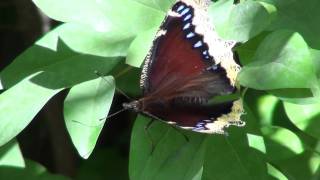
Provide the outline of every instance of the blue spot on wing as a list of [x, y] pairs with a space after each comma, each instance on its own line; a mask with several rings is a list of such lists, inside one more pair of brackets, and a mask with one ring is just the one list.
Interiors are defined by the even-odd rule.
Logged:
[[208, 129], [206, 127], [207, 121], [206, 123], [203, 119], [202, 121], [199, 121], [192, 130], [195, 131], [200, 131]]

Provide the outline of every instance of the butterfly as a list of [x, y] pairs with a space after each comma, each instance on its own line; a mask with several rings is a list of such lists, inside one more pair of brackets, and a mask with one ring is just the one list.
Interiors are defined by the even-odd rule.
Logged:
[[222, 40], [210, 25], [207, 15], [207, 10], [210, 0], [178, 0], [168, 12], [157, 33], [152, 46], [148, 54], [145, 59], [140, 79], [140, 86], [143, 92], [142, 98], [133, 101], [129, 103], [124, 103], [123, 107], [181, 128], [203, 133], [225, 133], [224, 129], [230, 125], [243, 126], [244, 122], [239, 119], [243, 111], [242, 101], [239, 98], [221, 102], [215, 100], [216, 97], [223, 97], [237, 92], [236, 77], [240, 69], [240, 65], [236, 63], [232, 49], [236, 42]]

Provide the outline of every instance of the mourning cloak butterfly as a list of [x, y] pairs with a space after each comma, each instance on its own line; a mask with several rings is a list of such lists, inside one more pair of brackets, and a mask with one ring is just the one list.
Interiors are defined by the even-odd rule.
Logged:
[[151, 117], [182, 128], [203, 133], [224, 133], [224, 128], [230, 125], [242, 126], [245, 124], [239, 119], [243, 111], [241, 99], [227, 101], [222, 103], [215, 102], [209, 103], [212, 98], [231, 94], [237, 91], [236, 84], [236, 77], [240, 67], [235, 61], [233, 57], [232, 47], [235, 45], [235, 41], [226, 41], [221, 39], [209, 24], [206, 14], [207, 8], [209, 5], [210, 0], [180, 0], [176, 2], [168, 13], [159, 30], [156, 36], [151, 49], [149, 53], [145, 59], [141, 77], [140, 85], [143, 91], [143, 98], [129, 103], [123, 103], [124, 108], [133, 110]]

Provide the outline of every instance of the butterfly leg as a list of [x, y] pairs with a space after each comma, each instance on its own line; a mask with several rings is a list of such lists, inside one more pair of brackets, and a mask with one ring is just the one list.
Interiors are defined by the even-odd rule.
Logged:
[[154, 119], [152, 119], [145, 125], [144, 129], [145, 133], [150, 141], [151, 145], [151, 150], [150, 154], [152, 155], [153, 152], [155, 148], [155, 145], [150, 133], [148, 129], [150, 128], [154, 121]]

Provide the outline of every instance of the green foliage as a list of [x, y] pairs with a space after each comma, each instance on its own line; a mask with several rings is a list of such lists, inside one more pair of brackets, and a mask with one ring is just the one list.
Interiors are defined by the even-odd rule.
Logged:
[[[155, 179], [188, 179], [192, 180], [229, 179], [318, 179], [320, 175], [319, 137], [320, 95], [320, 45], [319, 32], [320, 12], [317, 8], [320, 4], [318, 0], [295, 1], [291, 0], [268, 0], [254, 1], [248, 0], [234, 6], [232, 0], [219, 0], [208, 9], [212, 21], [221, 37], [238, 40], [243, 43], [236, 49], [244, 66], [238, 78], [241, 85], [250, 88], [243, 97], [246, 113], [242, 118], [247, 123], [245, 128], [228, 128], [229, 136], [200, 134], [182, 130], [178, 131], [160, 122], [153, 124], [149, 130], [151, 135], [147, 136], [143, 129], [149, 119], [138, 116], [132, 131], [130, 153], [129, 175], [132, 180]], [[32, 0], [47, 16], [65, 23], [47, 34], [14, 60], [15, 61], [0, 73], [1, 85], [5, 91], [0, 94], [0, 178], [11, 175], [17, 178], [23, 177], [31, 179], [65, 179], [47, 173], [37, 164], [27, 161], [25, 169], [21, 153], [16, 142], [10, 141], [27, 126], [46, 103], [56, 94], [66, 88], [71, 88], [64, 104], [65, 119], [68, 131], [77, 150], [83, 158], [87, 158], [94, 148], [104, 122], [98, 119], [106, 117], [112, 102], [115, 87], [111, 76], [107, 76], [109, 83], [96, 76], [94, 71], [98, 71], [106, 75], [114, 75], [117, 86], [131, 94], [138, 94], [138, 70], [127, 66], [123, 62], [135, 67], [139, 67], [152, 43], [152, 38], [173, 0], [76, 0], [62, 1]], [[113, 152], [109, 152], [112, 161], [117, 161]], [[151, 140], [156, 147], [152, 154]], [[185, 139], [183, 134], [189, 137], [189, 143]], [[114, 176], [110, 170], [110, 178]]]
[[0, 148], [0, 166], [6, 166], [21, 167], [25, 167], [25, 163], [21, 152], [18, 143], [14, 140], [13, 140]]
[[67, 129], [70, 134], [73, 143], [81, 156], [85, 158], [88, 158], [92, 151], [97, 141], [99, 135], [103, 127], [105, 120], [106, 109], [109, 110], [112, 102], [113, 96], [115, 90], [113, 78], [111, 77], [103, 77], [103, 79], [99, 79], [93, 80], [87, 82], [81, 83], [72, 87], [68, 95], [65, 100], [64, 107], [64, 113]]

